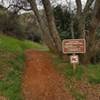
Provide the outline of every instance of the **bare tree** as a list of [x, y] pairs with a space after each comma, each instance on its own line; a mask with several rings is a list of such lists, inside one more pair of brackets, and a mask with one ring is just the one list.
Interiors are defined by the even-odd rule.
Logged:
[[[79, 27], [78, 25], [81, 35], [80, 37], [82, 38], [86, 38], [87, 44], [87, 53], [84, 55], [83, 60], [84, 63], [89, 63], [91, 58], [91, 57], [95, 56], [96, 53], [99, 49], [100, 51], [100, 48], [97, 47], [100, 47], [100, 45], [98, 42], [97, 44], [96, 37], [96, 30], [98, 27], [100, 23], [100, 0], [87, 0], [86, 4], [84, 8], [85, 9], [82, 9], [82, 5], [81, 0], [76, 0], [77, 10], [77, 18], [79, 22]], [[93, 3], [94, 1], [95, 3], [94, 7], [92, 11], [93, 16], [92, 14], [92, 19], [88, 29], [86, 33], [85, 28], [85, 19], [87, 16], [90, 10], [91, 6]]]

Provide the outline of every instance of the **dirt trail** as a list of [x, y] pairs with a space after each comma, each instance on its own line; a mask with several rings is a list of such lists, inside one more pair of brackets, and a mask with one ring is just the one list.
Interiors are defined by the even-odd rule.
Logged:
[[65, 90], [64, 81], [64, 80], [53, 68], [53, 66], [51, 58], [50, 58], [48, 53], [43, 52], [39, 51], [27, 50], [26, 53], [26, 66], [23, 78], [23, 92], [25, 99], [23, 100], [74, 100], [70, 94]]

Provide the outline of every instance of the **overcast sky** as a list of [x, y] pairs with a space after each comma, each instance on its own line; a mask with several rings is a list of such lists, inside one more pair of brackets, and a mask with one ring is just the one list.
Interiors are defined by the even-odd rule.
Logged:
[[[75, 0], [51, 0], [53, 1], [57, 1], [59, 5], [60, 4], [63, 3], [61, 4], [66, 4], [66, 1], [71, 2], [72, 2], [73, 5], [75, 5]], [[81, 0], [83, 5], [84, 3], [85, 5], [86, 0]], [[9, 0], [4, 0], [5, 2], [5, 3]], [[0, 0], [1, 3], [2, 0]]]
[[[71, 7], [75, 7], [76, 6], [75, 0], [54, 0], [54, 1], [57, 1], [58, 2], [58, 4], [63, 4], [63, 5], [66, 5], [68, 2], [71, 2]], [[82, 1], [82, 5], [84, 7], [85, 4], [86, 3], [86, 0], [81, 0]], [[53, 0], [52, 0], [53, 1]], [[66, 2], [67, 1], [67, 2]]]
[[[76, 7], [76, 5], [75, 0], [53, 0], [51, 1], [56, 1], [57, 3], [58, 4], [67, 5], [67, 3], [68, 2], [71, 2], [71, 7], [72, 9]], [[81, 0], [82, 2], [82, 6], [83, 8], [86, 2], [86, 0]], [[4, 0], [5, 2], [5, 5], [7, 8], [8, 4], [9, 3], [6, 3], [8, 0]], [[42, 8], [40, 6], [37, 7]], [[1, 3], [1, 0], [0, 1]], [[37, 1], [38, 1], [39, 0], [37, 0]], [[66, 1], [67, 1], [67, 2], [66, 2]]]

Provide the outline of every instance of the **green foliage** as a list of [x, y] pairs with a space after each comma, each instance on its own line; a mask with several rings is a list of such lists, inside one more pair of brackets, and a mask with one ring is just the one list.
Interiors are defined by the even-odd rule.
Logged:
[[9, 11], [6, 9], [1, 7], [0, 10], [0, 32], [6, 33], [6, 34], [11, 36], [16, 37], [19, 39], [23, 39], [26, 38], [31, 34], [36, 36], [40, 38], [41, 37], [40, 32], [41, 34], [40, 29], [38, 26], [37, 21], [32, 13], [28, 13], [20, 15], [14, 13]]
[[54, 13], [56, 21], [56, 24], [61, 37], [61, 39], [67, 38], [71, 37], [70, 26], [71, 20], [70, 13], [66, 10], [63, 11], [63, 10], [59, 4], [58, 6], [54, 8]]
[[[24, 33], [25, 38], [26, 37], [30, 37], [31, 35], [31, 38], [35, 38], [34, 37], [35, 36], [41, 38], [41, 31], [39, 26], [37, 22], [37, 20], [33, 13], [26, 13], [19, 15], [19, 18], [18, 19], [21, 26], [22, 32], [20, 33]], [[32, 37], [32, 36], [33, 36], [33, 37]]]
[[100, 64], [96, 65], [89, 65], [87, 71], [88, 74], [87, 75], [89, 83], [94, 84], [100, 84]]
[[64, 40], [62, 39], [67, 39], [72, 38], [71, 28], [72, 16], [73, 18], [73, 23], [74, 21], [73, 26], [75, 38], [78, 38], [79, 34], [78, 29], [78, 24], [77, 19], [73, 16], [76, 15], [72, 13], [66, 8], [62, 8], [61, 5], [59, 5], [55, 7], [54, 10], [54, 14], [57, 28], [60, 34], [61, 39]]
[[8, 17], [7, 12], [3, 9], [2, 11], [0, 8], [0, 31], [4, 31], [4, 30], [6, 26], [7, 22], [8, 18], [7, 20]]

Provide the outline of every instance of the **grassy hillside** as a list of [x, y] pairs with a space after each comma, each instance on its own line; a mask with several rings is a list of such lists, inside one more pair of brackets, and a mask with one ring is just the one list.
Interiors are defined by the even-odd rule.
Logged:
[[21, 80], [22, 70], [24, 67], [24, 52], [25, 50], [30, 48], [38, 50], [48, 50], [45, 46], [35, 43], [29, 42], [31, 41], [18, 40], [7, 36], [1, 35], [0, 36], [0, 97], [2, 96], [9, 99], [10, 100], [22, 100], [21, 87]]

